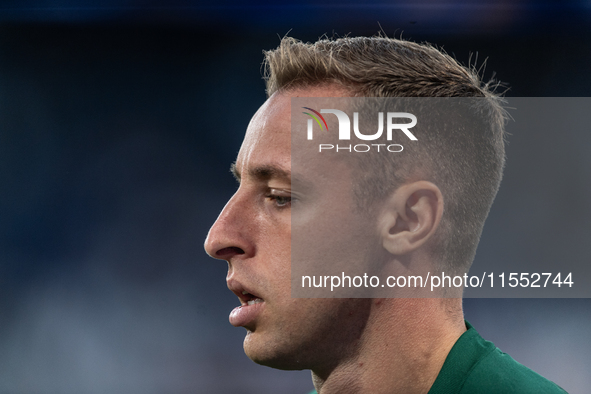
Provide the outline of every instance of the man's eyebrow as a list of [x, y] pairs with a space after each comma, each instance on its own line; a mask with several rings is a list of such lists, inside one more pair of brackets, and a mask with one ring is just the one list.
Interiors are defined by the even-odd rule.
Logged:
[[230, 171], [238, 182], [240, 182], [241, 178], [241, 175], [238, 169], [237, 170], [236, 162], [233, 162], [230, 167]]
[[280, 167], [275, 165], [261, 165], [263, 166], [258, 166], [248, 170], [250, 176], [260, 180], [267, 180], [273, 178], [278, 178], [291, 179], [291, 172]]
[[[261, 165], [248, 170], [248, 174], [252, 177], [258, 180], [267, 180], [273, 178], [278, 178], [291, 179], [291, 173], [290, 171], [276, 165]], [[241, 174], [236, 165], [236, 163], [232, 163], [230, 170], [233, 174], [235, 178], [239, 181], [241, 180]]]

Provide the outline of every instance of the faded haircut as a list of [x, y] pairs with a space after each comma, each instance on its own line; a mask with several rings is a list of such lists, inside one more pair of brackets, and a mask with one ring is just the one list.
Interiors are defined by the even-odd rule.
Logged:
[[405, 145], [405, 155], [386, 155], [380, 154], [360, 155], [356, 173], [356, 197], [366, 206], [383, 199], [404, 183], [424, 179], [435, 183], [442, 191], [445, 207], [440, 226], [436, 232], [432, 253], [440, 269], [452, 273], [467, 272], [473, 260], [485, 220], [498, 190], [505, 161], [504, 128], [506, 117], [501, 98], [493, 90], [499, 85], [492, 82], [483, 83], [475, 70], [461, 65], [453, 58], [432, 46], [398, 39], [377, 36], [373, 37], [349, 37], [334, 39], [322, 39], [314, 43], [305, 43], [289, 37], [283, 38], [278, 48], [265, 52], [265, 76], [268, 97], [276, 92], [328, 84], [336, 84], [350, 91], [352, 97], [442, 97], [475, 98], [461, 103], [463, 114], [446, 118], [445, 125], [433, 122], [423, 126], [417, 137], [421, 143]]

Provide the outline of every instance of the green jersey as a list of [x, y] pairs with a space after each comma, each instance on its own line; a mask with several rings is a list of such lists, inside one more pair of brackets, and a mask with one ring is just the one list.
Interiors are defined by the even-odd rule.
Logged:
[[[453, 346], [428, 394], [466, 394], [470, 393], [487, 394], [507, 393], [532, 394], [563, 394], [567, 392], [562, 388], [514, 360], [513, 358], [499, 350], [492, 342], [484, 340], [470, 324], [466, 322], [467, 329]], [[309, 394], [316, 394], [315, 390]]]

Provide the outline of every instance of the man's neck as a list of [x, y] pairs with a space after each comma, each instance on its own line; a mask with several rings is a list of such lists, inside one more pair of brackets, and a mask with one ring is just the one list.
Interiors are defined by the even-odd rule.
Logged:
[[370, 318], [355, 352], [329, 371], [312, 371], [313, 381], [319, 394], [346, 393], [421, 393], [426, 394], [434, 382], [451, 348], [466, 329], [461, 308], [461, 299], [448, 299], [425, 298], [421, 299], [377, 299], [373, 301]]

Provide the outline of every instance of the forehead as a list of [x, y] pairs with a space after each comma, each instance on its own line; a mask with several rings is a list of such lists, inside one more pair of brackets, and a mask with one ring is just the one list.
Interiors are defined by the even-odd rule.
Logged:
[[237, 158], [236, 166], [238, 171], [242, 172], [242, 166], [256, 166], [268, 164], [276, 165], [286, 169], [290, 169], [291, 149], [291, 97], [347, 97], [352, 95], [349, 91], [337, 85], [324, 85], [295, 89], [285, 92], [279, 91], [273, 94], [257, 111], [249, 123], [243, 143]]
[[290, 102], [289, 97], [281, 96], [273, 96], [262, 105], [252, 118], [249, 124], [241, 147], [236, 162], [236, 170], [244, 176], [248, 173], [245, 168], [259, 167], [261, 166], [272, 165], [286, 169], [290, 168]]

